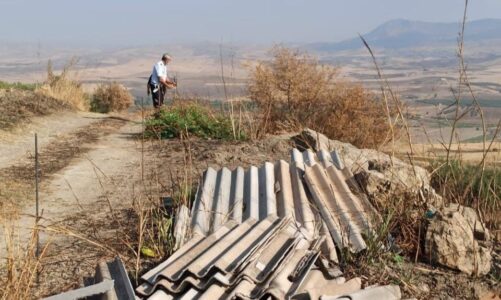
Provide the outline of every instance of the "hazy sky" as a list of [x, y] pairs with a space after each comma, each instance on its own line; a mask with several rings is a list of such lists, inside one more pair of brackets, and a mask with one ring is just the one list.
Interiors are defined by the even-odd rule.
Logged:
[[[399, 18], [428, 21], [452, 22], [461, 20], [464, 0], [254, 0], [250, 1], [232, 0], [163, 0], [0, 0], [0, 41], [28, 41], [32, 42], [72, 44], [76, 43], [94, 45], [98, 44], [121, 45], [154, 44], [176, 42], [213, 41], [267, 43], [288, 42], [337, 41], [355, 36], [357, 32], [365, 33], [380, 24], [391, 19]], [[470, 0], [469, 19], [492, 18], [501, 18], [501, 0]]]

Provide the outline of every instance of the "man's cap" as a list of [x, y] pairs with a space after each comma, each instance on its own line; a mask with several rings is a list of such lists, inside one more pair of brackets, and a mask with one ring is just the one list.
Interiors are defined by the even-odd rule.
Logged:
[[172, 58], [169, 53], [165, 53], [162, 55], [162, 59], [172, 59]]

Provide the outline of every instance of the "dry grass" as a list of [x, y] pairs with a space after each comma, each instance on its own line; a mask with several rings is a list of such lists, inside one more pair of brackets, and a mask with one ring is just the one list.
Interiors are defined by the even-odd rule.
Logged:
[[39, 256], [36, 255], [37, 247], [37, 226], [31, 231], [31, 235], [26, 244], [19, 242], [19, 237], [16, 236], [16, 232], [11, 223], [7, 224], [3, 222], [2, 227], [6, 246], [5, 257], [1, 257], [5, 260], [4, 267], [0, 272], [0, 299], [4, 300], [22, 300], [32, 298], [32, 288], [36, 285], [37, 273], [39, 272], [41, 259], [44, 255], [49, 243], [40, 249]]
[[[432, 165], [432, 173], [435, 186], [446, 197], [446, 201], [474, 207], [491, 230], [496, 233], [501, 240], [501, 224], [498, 219], [501, 214], [501, 172], [497, 164], [488, 164], [489, 154], [494, 151], [501, 132], [501, 117], [499, 120], [491, 138], [489, 138], [483, 111], [470, 82], [469, 72], [466, 67], [464, 55], [464, 44], [465, 27], [469, 1], [465, 0], [465, 5], [462, 25], [458, 40], [458, 71], [457, 86], [450, 89], [455, 102], [451, 106], [456, 111], [453, 120], [444, 119], [451, 125], [451, 134], [447, 139], [442, 141], [442, 148], [446, 154], [444, 159], [439, 158]], [[469, 112], [475, 112], [479, 119], [483, 132], [481, 155], [477, 163], [473, 164], [465, 162], [462, 155], [463, 149], [457, 128], [462, 120]], [[465, 97], [470, 97], [473, 101], [467, 109], [463, 109]]]
[[[47, 69], [47, 77], [45, 81], [41, 86], [13, 84], [4, 84], [0, 85], [0, 129], [9, 129], [23, 122], [29, 121], [31, 117], [49, 115], [59, 111], [75, 109], [84, 111], [89, 109], [88, 95], [85, 94], [81, 85], [75, 78], [75, 73], [72, 71], [77, 61], [74, 59], [67, 63], [60, 74], [54, 74], [50, 60]], [[114, 93], [112, 101], [117, 101], [114, 99], [120, 95], [120, 100], [117, 108], [121, 109], [126, 103], [131, 103], [132, 99], [128, 92], [125, 92], [111, 84], [111, 89], [105, 91]]]
[[71, 71], [78, 61], [75, 59], [71, 59], [65, 66], [60, 74], [56, 75], [53, 70], [51, 61], [48, 62], [47, 73], [47, 78], [43, 85], [37, 91], [42, 94], [68, 104], [77, 109], [83, 111], [88, 110], [89, 106], [88, 96], [85, 93], [80, 83], [72, 77]]
[[[337, 76], [337, 69], [319, 64], [313, 57], [283, 48], [276, 48], [272, 51], [273, 59], [270, 63], [262, 62], [251, 71], [249, 91], [251, 99], [257, 103], [262, 117], [262, 123], [260, 127], [260, 135], [284, 130], [289, 131], [308, 127], [323, 133], [330, 138], [352, 143], [359, 147], [375, 147], [386, 141], [390, 127], [387, 121], [387, 111], [383, 103], [360, 85], [341, 80]], [[389, 106], [391, 118], [395, 115], [395, 111]]]
[[[444, 196], [444, 204], [455, 203], [474, 207], [491, 230], [499, 232], [500, 201], [501, 181], [499, 167], [495, 165], [491, 166], [486, 165], [488, 154], [493, 151], [497, 138], [487, 139], [485, 128], [482, 146], [482, 154], [477, 164], [465, 163], [463, 159], [463, 146], [455, 129], [465, 114], [461, 114], [463, 94], [467, 93], [474, 99], [476, 98], [469, 82], [464, 62], [464, 44], [463, 40], [468, 2], [466, 1], [462, 32], [460, 33], [458, 47], [459, 73], [457, 87], [451, 91], [456, 102], [451, 106], [457, 110], [454, 119], [445, 121], [449, 123], [452, 129], [451, 135], [444, 138], [440, 146], [443, 157], [435, 157], [435, 161], [431, 161], [431, 168], [432, 183], [438, 192]], [[435, 204], [429, 201], [421, 194], [402, 194], [388, 193], [382, 194], [376, 199], [371, 199], [374, 205], [383, 216], [383, 222], [376, 230], [376, 234], [368, 240], [368, 251], [361, 256], [355, 258], [348, 256], [348, 262], [357, 269], [356, 274], [375, 265], [383, 265], [384, 269], [376, 272], [370, 277], [385, 277], [399, 282], [410, 295], [415, 296], [422, 292], [410, 283], [413, 272], [409, 273], [409, 280], [405, 279], [405, 274], [393, 271], [387, 267], [395, 259], [417, 263], [423, 258], [424, 236], [428, 222], [426, 218], [428, 207]], [[362, 39], [371, 55], [381, 83], [381, 89], [385, 102], [393, 102], [398, 112], [397, 118], [388, 118], [392, 127], [398, 120], [407, 131], [405, 160], [410, 164], [415, 165], [413, 146], [403, 110], [399, 100], [392, 90], [388, 81], [384, 76], [369, 45]], [[484, 129], [483, 110], [475, 99], [472, 105], [465, 111], [474, 111], [480, 116], [480, 120]], [[491, 284], [496, 270], [484, 279]], [[392, 142], [392, 148], [387, 151], [395, 154], [397, 146]], [[495, 137], [500, 133], [501, 125], [497, 126]], [[448, 279], [457, 278], [457, 274], [453, 274]], [[499, 240], [494, 240], [495, 245], [499, 245]], [[390, 241], [386, 238], [391, 235]], [[388, 248], [393, 251], [387, 252]]]
[[127, 88], [120, 84], [115, 82], [112, 83], [102, 84], [98, 86], [92, 97], [91, 104], [91, 111], [99, 112], [104, 113], [113, 112], [117, 112], [125, 110], [129, 108], [133, 103], [133, 98]]

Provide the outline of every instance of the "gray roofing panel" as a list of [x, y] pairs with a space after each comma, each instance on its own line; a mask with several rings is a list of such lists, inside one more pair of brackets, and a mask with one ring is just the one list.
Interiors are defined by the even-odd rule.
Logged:
[[359, 251], [366, 248], [365, 242], [362, 236], [369, 228], [361, 207], [358, 202], [358, 198], [353, 195], [344, 181], [342, 174], [336, 167], [332, 166], [324, 168], [317, 164], [311, 167], [306, 167], [305, 178], [317, 204], [321, 211], [323, 218], [326, 222], [329, 229], [337, 244], [343, 248], [348, 246], [355, 251]]
[[100, 261], [97, 266], [93, 281], [95, 284], [81, 288], [64, 292], [60, 294], [44, 298], [46, 300], [54, 300], [83, 299], [96, 298], [110, 300], [132, 300], [136, 298], [132, 285], [128, 277], [124, 266], [120, 258], [116, 257], [113, 261]]
[[[351, 245], [353, 252], [366, 248], [361, 234], [369, 231], [372, 215], [376, 215], [375, 210], [361, 193], [359, 188], [352, 175], [344, 166], [337, 152], [320, 151], [316, 153], [309, 150], [302, 152], [294, 148], [291, 153], [292, 165], [280, 160], [274, 164], [267, 162], [260, 167], [252, 166], [245, 170], [240, 167], [232, 171], [226, 168], [217, 171], [211, 168], [206, 171], [192, 210], [192, 230], [194, 234], [208, 235], [230, 219], [241, 222], [249, 218], [261, 220], [272, 214], [281, 217], [292, 216], [311, 233], [330, 234], [322, 247], [324, 255], [332, 261], [337, 262], [336, 244], [341, 248]], [[310, 183], [305, 177], [305, 169], [309, 174]], [[328, 173], [322, 172], [323, 168], [327, 169]], [[352, 193], [351, 189], [355, 190], [357, 194]]]
[[191, 224], [194, 235], [199, 235], [205, 236], [209, 233], [210, 229], [210, 213], [212, 210], [212, 204], [214, 195], [214, 191], [216, 186], [217, 173], [213, 168], [208, 168], [204, 174], [203, 184], [202, 184], [197, 193], [197, 199], [194, 203], [192, 211], [192, 224]]
[[232, 178], [231, 193], [230, 202], [231, 214], [231, 218], [240, 224], [242, 221], [243, 208], [244, 202], [244, 198], [245, 172], [242, 167], [238, 167], [235, 171], [232, 172]]
[[274, 164], [268, 162], [259, 168], [252, 166], [244, 171], [241, 167], [231, 171], [226, 168], [217, 171], [209, 167], [204, 174], [201, 186], [194, 203], [192, 211], [192, 230], [194, 234], [208, 235], [230, 219], [240, 222], [250, 218], [261, 220], [270, 215], [275, 215], [281, 217], [296, 215], [296, 220], [311, 232], [315, 230], [316, 221], [312, 211], [311, 204], [305, 191], [302, 179], [302, 171], [284, 161], [280, 161]]
[[[160, 300], [183, 299], [289, 299], [297, 293], [315, 295], [315, 299], [325, 296], [335, 299], [347, 292], [354, 293], [347, 296], [365, 299], [375, 296], [399, 296], [398, 287], [384, 287], [359, 291], [360, 287], [360, 279], [345, 282], [343, 277], [332, 278], [319, 260], [320, 248], [325, 246], [325, 236], [320, 239], [318, 234], [312, 234], [291, 217], [280, 218], [269, 214], [265, 219], [259, 221], [249, 218], [241, 224], [231, 220], [206, 237], [196, 236], [177, 251], [168, 259], [142, 277], [144, 283], [136, 289], [136, 294], [146, 299]], [[307, 168], [307, 174], [310, 170], [319, 169], [324, 171], [324, 181], [333, 179], [327, 179], [329, 172], [318, 165]], [[277, 182], [285, 182], [279, 178], [285, 172], [278, 172]], [[279, 163], [276, 168], [280, 169], [285, 166]], [[283, 210], [278, 204], [277, 211]]]
[[275, 181], [274, 166], [272, 163], [266, 162], [263, 166], [259, 168], [259, 219], [263, 219], [270, 215], [277, 215], [277, 206], [276, 197], [274, 189]]
[[[226, 296], [240, 292], [243, 297], [253, 298], [266, 293], [268, 289], [286, 292], [290, 289], [292, 282], [278, 286], [279, 279], [274, 280], [280, 273], [283, 278], [289, 278], [293, 271], [300, 272], [306, 265], [305, 260], [310, 257], [318, 255], [320, 241], [313, 238], [305, 229], [301, 229], [292, 218], [281, 218], [271, 215], [258, 222], [251, 218], [237, 226], [235, 221], [228, 222], [206, 238], [188, 242], [169, 259], [143, 276], [144, 283], [135, 290], [139, 295], [163, 300], [168, 295], [176, 297], [189, 298], [198, 297], [202, 294], [210, 294], [212, 300], [217, 295], [225, 294]], [[254, 287], [250, 290], [238, 290], [239, 286], [250, 286]], [[282, 272], [289, 272], [287, 276]]]
[[242, 207], [243, 211], [243, 217], [242, 221], [248, 218], [253, 218], [258, 220], [260, 215], [259, 210], [259, 181], [258, 179], [259, 175], [257, 167], [251, 166], [245, 173], [244, 198], [244, 206]]
[[82, 299], [93, 296], [106, 294], [109, 291], [113, 290], [114, 286], [114, 280], [105, 280], [96, 284], [81, 288], [69, 291], [56, 295], [45, 298], [42, 300], [73, 300]]
[[174, 250], [178, 249], [182, 246], [184, 237], [186, 236], [188, 228], [188, 225], [190, 221], [190, 215], [188, 207], [184, 205], [181, 205], [177, 210], [175, 217], [176, 217], [175, 228], [174, 227], [175, 243]]
[[213, 215], [213, 219], [210, 231], [212, 232], [216, 230], [223, 224], [227, 222], [230, 216], [230, 207], [231, 177], [232, 175], [230, 170], [224, 167], [218, 174], [217, 184], [215, 189], [215, 193], [212, 208]]

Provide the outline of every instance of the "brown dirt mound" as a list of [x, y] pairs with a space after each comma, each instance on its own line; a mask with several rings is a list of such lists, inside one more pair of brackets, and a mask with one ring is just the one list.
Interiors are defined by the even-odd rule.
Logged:
[[57, 111], [68, 110], [72, 109], [70, 105], [61, 101], [39, 93], [30, 91], [10, 90], [0, 90], [0, 129], [9, 129], [22, 122], [28, 121], [31, 117], [48, 115]]

